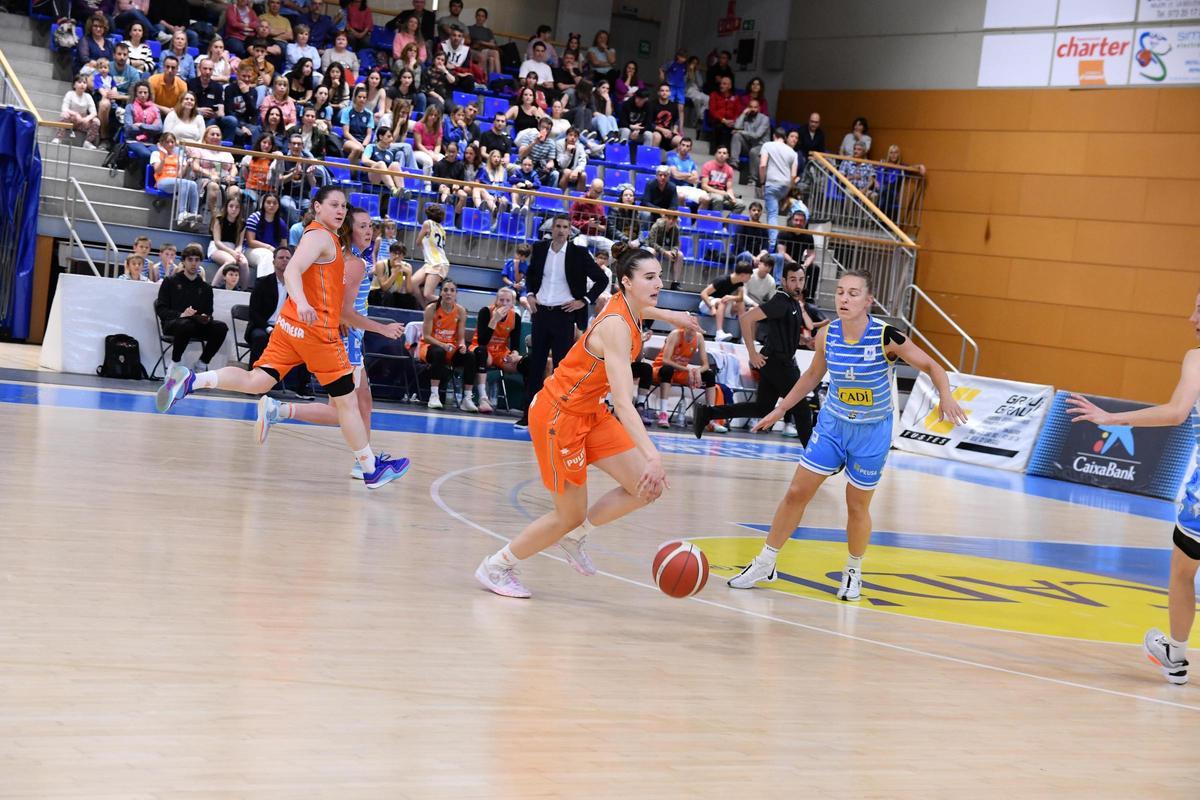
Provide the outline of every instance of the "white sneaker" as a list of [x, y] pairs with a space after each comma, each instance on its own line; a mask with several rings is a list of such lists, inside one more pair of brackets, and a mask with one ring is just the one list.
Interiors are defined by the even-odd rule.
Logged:
[[1189, 663], [1186, 659], [1171, 654], [1171, 646], [1165, 634], [1157, 629], [1151, 629], [1144, 637], [1144, 649], [1146, 654], [1151, 661], [1160, 667], [1168, 682], [1175, 685], [1185, 685], [1188, 680], [1188, 667]]
[[431, 410], [439, 410], [443, 408], [443, 405], [437, 392], [433, 392], [430, 397], [427, 404], [427, 408]]
[[267, 395], [261, 395], [257, 403], [255, 428], [257, 444], [261, 445], [265, 443], [271, 426], [279, 421], [279, 402]]
[[460, 409], [469, 413], [477, 413], [479, 409], [472, 399], [469, 393], [464, 393], [464, 394], [460, 403]]
[[743, 570], [739, 575], [735, 576], [727, 581], [728, 585], [732, 588], [741, 589], [750, 589], [760, 582], [767, 583], [777, 581], [777, 572], [775, 563], [768, 563], [756, 557]]
[[790, 438], [798, 438], [798, 433], [797, 429], [795, 425], [788, 422], [784, 427], [783, 436]]
[[489, 414], [493, 413], [494, 409], [486, 395], [481, 395], [478, 405], [479, 412], [483, 414]]
[[559, 545], [567, 555], [568, 562], [576, 571], [585, 576], [596, 575], [597, 569], [584, 548], [586, 540], [586, 534], [574, 538], [568, 535], [559, 540]]
[[357, 480], [364, 480], [364, 473], [361, 465], [356, 458], [349, 474], [351, 478]]
[[860, 571], [851, 567], [847, 567], [843, 569], [842, 578], [842, 582], [837, 594], [838, 600], [851, 601], [858, 601], [861, 597], [861, 578]]
[[710, 423], [710, 430], [715, 433], [721, 434], [728, 433], [729, 428], [723, 425], [716, 423]]
[[733, 335], [724, 330], [719, 330], [715, 335], [715, 340], [718, 342], [722, 342], [730, 340], [733, 338]]
[[82, 145], [84, 149], [89, 150], [96, 150], [98, 146], [90, 141], [84, 141], [83, 145]]
[[519, 580], [516, 576], [514, 568], [493, 568], [489, 566], [489, 557], [485, 557], [475, 572], [475, 577], [484, 587], [497, 594], [508, 597], [519, 598], [531, 598], [531, 593]]

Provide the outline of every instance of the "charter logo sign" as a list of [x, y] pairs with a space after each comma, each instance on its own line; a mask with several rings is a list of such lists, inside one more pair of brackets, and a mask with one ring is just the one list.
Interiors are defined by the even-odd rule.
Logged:
[[1051, 86], [1094, 86], [1119, 85], [1128, 83], [1133, 44], [1133, 31], [1129, 29], [1059, 31], [1056, 35], [1052, 61]]

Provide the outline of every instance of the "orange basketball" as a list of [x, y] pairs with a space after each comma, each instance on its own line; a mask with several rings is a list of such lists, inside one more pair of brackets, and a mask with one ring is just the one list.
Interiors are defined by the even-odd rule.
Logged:
[[655, 583], [662, 592], [674, 598], [684, 598], [696, 594], [705, 586], [709, 573], [707, 558], [699, 548], [689, 543], [676, 540], [662, 545], [653, 560], [652, 573]]

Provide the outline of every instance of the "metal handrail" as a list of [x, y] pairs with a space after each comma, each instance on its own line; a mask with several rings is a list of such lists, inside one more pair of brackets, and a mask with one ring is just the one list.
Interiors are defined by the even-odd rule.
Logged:
[[[920, 338], [923, 344], [939, 358], [946, 368], [952, 371], [964, 372], [968, 345], [973, 350], [973, 357], [969, 374], [976, 374], [979, 360], [979, 346], [930, 296], [914, 283], [910, 283], [903, 291], [899, 318], [908, 328], [910, 334]], [[962, 339], [959, 361], [956, 367], [917, 327], [915, 322], [917, 303], [918, 299], [924, 299], [934, 311], [956, 331]], [[910, 297], [912, 301], [909, 306]]]
[[825, 167], [828, 172], [836, 177], [843, 191], [852, 197], [867, 210], [894, 236], [895, 240], [908, 247], [917, 248], [917, 244], [905, 233], [865, 195], [821, 153], [813, 150], [809, 155], [810, 159]]
[[[75, 177], [68, 175], [66, 195], [64, 199], [62, 215], [72, 242], [82, 252], [94, 275], [98, 277], [114, 277], [120, 260], [119, 251], [108, 232], [106, 227]], [[85, 207], [100, 231], [105, 241], [105, 266], [104, 275], [100, 272], [75, 228], [73, 221], [75, 214], [77, 197], [83, 201]]]

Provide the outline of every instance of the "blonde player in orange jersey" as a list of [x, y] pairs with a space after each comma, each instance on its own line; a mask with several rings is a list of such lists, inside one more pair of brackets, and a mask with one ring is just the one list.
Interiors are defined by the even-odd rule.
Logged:
[[[608, 524], [657, 499], [669, 486], [660, 455], [649, 438], [631, 399], [634, 395], [631, 364], [639, 355], [642, 347], [641, 322], [645, 316], [699, 329], [693, 317], [654, 308], [662, 285], [661, 266], [650, 250], [630, 249], [622, 253], [613, 271], [617, 291], [583, 336], [578, 339], [533, 400], [529, 409], [529, 429], [543, 482], [553, 495], [554, 509], [529, 525], [503, 549], [484, 559], [474, 574], [481, 584], [497, 594], [521, 599], [532, 596], [514, 573], [518, 563], [557, 543], [565, 550], [570, 564], [583, 575], [597, 572], [582, 544], [591, 526]], [[613, 477], [619, 484], [588, 507], [587, 465], [593, 464]], [[610, 395], [616, 417], [603, 403]], [[578, 528], [583, 528], [580, 537], [567, 536]]]
[[[166, 412], [194, 390], [215, 388], [249, 394], [265, 394], [292, 368], [303, 362], [328, 393], [337, 411], [342, 434], [361, 466], [367, 488], [375, 489], [401, 476], [408, 470], [408, 459], [377, 458], [372, 451], [355, 396], [353, 370], [339, 331], [344, 292], [345, 262], [338, 233], [347, 217], [347, 199], [343, 189], [327, 186], [320, 189], [313, 201], [315, 220], [307, 226], [283, 276], [288, 296], [265, 350], [250, 372], [234, 366], [197, 374], [179, 364], [172, 368], [155, 398], [159, 412]], [[384, 334], [396, 338], [402, 335], [402, 327], [393, 323]]]

